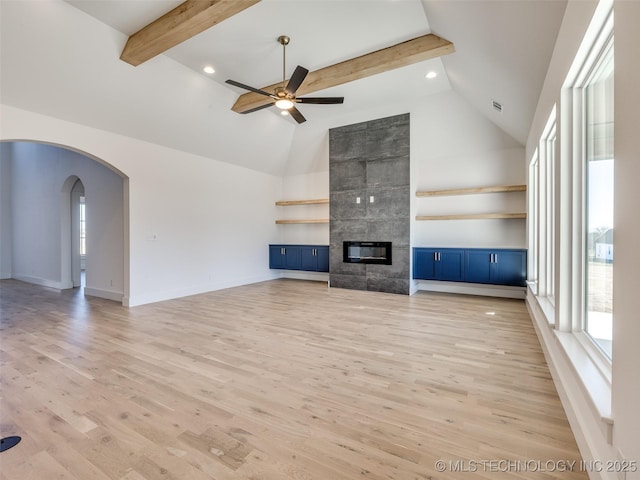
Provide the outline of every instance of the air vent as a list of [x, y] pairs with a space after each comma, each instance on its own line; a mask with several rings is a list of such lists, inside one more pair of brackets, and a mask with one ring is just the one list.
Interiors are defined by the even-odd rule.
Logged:
[[492, 108], [496, 111], [500, 113], [502, 113], [503, 108], [502, 104], [495, 100], [492, 100]]

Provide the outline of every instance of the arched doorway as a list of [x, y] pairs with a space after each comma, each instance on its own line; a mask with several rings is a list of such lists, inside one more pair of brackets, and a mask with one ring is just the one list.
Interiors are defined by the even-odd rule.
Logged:
[[[78, 287], [83, 286], [82, 281], [82, 272], [86, 270], [86, 224], [85, 189], [82, 180], [76, 176], [72, 176], [67, 180], [63, 186], [63, 195], [67, 194], [66, 189], [71, 181], [75, 179], [70, 192], [69, 214], [70, 220], [69, 243], [65, 241], [61, 242], [63, 248], [69, 248], [70, 262], [70, 279], [62, 279], [67, 284], [71, 283], [71, 287]], [[67, 215], [67, 211], [61, 210], [61, 218]], [[66, 207], [65, 203], [62, 208]]]
[[[81, 285], [82, 258], [80, 254], [80, 202], [82, 197], [86, 198], [86, 210], [89, 216], [86, 229], [87, 273], [84, 294], [115, 300], [127, 304], [129, 296], [129, 229], [128, 178], [116, 169], [83, 152], [64, 146], [28, 141], [5, 142], [10, 145], [12, 174], [11, 190], [16, 174], [23, 175], [15, 188], [19, 201], [13, 209], [19, 209], [36, 202], [36, 206], [25, 212], [21, 210], [12, 214], [13, 238], [35, 239], [27, 242], [20, 241], [13, 249], [12, 258], [18, 258], [12, 273], [13, 278], [62, 289], [66, 289]], [[33, 183], [27, 175], [36, 176], [43, 175], [47, 180], [37, 179]], [[55, 217], [55, 225], [50, 221]], [[34, 158], [41, 162], [36, 164]]]

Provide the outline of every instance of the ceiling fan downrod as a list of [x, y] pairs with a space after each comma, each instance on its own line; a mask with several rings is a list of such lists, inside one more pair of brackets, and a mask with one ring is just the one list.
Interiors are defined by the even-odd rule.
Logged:
[[286, 77], [286, 45], [288, 45], [290, 41], [290, 37], [289, 37], [285, 35], [280, 35], [277, 39], [279, 43], [283, 46], [283, 64], [282, 75], [283, 79], [282, 83], [282, 87], [285, 88], [286, 84], [285, 85]]

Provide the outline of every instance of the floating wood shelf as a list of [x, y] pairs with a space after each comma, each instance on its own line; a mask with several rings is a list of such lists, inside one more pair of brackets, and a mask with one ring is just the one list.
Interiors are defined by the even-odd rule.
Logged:
[[517, 192], [526, 191], [526, 185], [509, 185], [507, 186], [498, 186], [480, 187], [456, 189], [437, 190], [429, 191], [416, 191], [416, 197], [446, 196], [476, 194], [513, 192]]
[[276, 220], [275, 223], [278, 224], [314, 224], [329, 223], [329, 219], [283, 219], [281, 220]]
[[526, 213], [489, 213], [487, 214], [468, 214], [446, 215], [415, 216], [417, 221], [438, 220], [454, 220], [477, 219], [526, 219]]
[[281, 201], [274, 202], [278, 206], [288, 206], [301, 205], [324, 204], [329, 204], [329, 198], [323, 198], [321, 199], [295, 200]]

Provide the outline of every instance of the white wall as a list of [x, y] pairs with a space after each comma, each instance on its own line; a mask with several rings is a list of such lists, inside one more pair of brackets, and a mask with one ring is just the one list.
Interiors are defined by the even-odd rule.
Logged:
[[129, 204], [128, 218], [125, 210], [125, 238], [128, 230], [129, 241], [125, 248], [125, 264], [129, 256], [129, 292], [127, 296], [125, 271], [125, 305], [135, 305], [269, 279], [276, 277], [268, 268], [268, 244], [279, 241], [277, 228], [274, 222], [277, 212], [274, 202], [282, 195], [282, 179], [278, 177], [99, 130], [2, 105], [0, 117], [3, 127], [0, 140], [24, 139], [69, 146], [111, 165], [129, 178], [128, 200]]
[[0, 278], [11, 278], [12, 270], [12, 243], [11, 224], [12, 220], [11, 201], [11, 146], [7, 143], [0, 143]]
[[[416, 191], [517, 184], [523, 184], [525, 180], [523, 161], [524, 149], [520, 144], [479, 113], [455, 92], [448, 92], [426, 99], [418, 104], [411, 112], [411, 142], [412, 182]], [[460, 247], [500, 247], [525, 248], [525, 220], [455, 220], [415, 221], [412, 228], [412, 245], [417, 246]], [[414, 215], [435, 215], [477, 213], [525, 212], [525, 195], [521, 193], [508, 193], [420, 198], [414, 198]]]
[[[328, 150], [325, 150], [326, 156], [323, 161], [327, 170], [313, 173], [288, 176], [283, 179], [283, 187], [281, 200], [293, 200], [329, 198]], [[287, 224], [278, 226], [280, 241], [284, 243], [316, 244], [329, 245], [329, 223], [322, 224]], [[328, 219], [330, 214], [330, 208], [328, 204], [319, 204], [319, 205], [281, 206], [277, 207], [279, 219]]]
[[[614, 290], [612, 415], [614, 419], [614, 444], [626, 458], [640, 463], [640, 380], [638, 369], [640, 365], [640, 350], [637, 345], [640, 338], [638, 275], [640, 269], [640, 254], [637, 249], [640, 236], [640, 225], [638, 183], [640, 176], [640, 144], [638, 134], [640, 99], [640, 65], [638, 61], [638, 46], [640, 42], [640, 2], [615, 0], [614, 4], [615, 22], [615, 174], [614, 214], [616, 258], [614, 264]], [[640, 471], [627, 476], [627, 480], [640, 479]]]
[[87, 218], [87, 259], [86, 292], [109, 298], [121, 300], [124, 292], [124, 225], [123, 178], [99, 163], [75, 152], [48, 145], [24, 142], [9, 143], [12, 150], [12, 180], [11, 184], [12, 218], [10, 231], [12, 235], [12, 277], [58, 288], [68, 288], [68, 269], [66, 279], [62, 270], [63, 248], [70, 249], [69, 237], [66, 246], [63, 241], [63, 228], [69, 227], [70, 210], [69, 205], [61, 206], [63, 186], [69, 177], [75, 176], [81, 179], [85, 187]]
[[[638, 141], [638, 107], [640, 103], [640, 67], [638, 63], [637, 46], [640, 42], [640, 2], [614, 0], [615, 76], [615, 229], [614, 243], [616, 251], [613, 288], [614, 307], [613, 334], [613, 356], [611, 382], [611, 416], [613, 420], [613, 436], [608, 440], [606, 425], [584, 388], [581, 381], [560, 344], [547, 326], [535, 297], [527, 297], [549, 365], [583, 457], [604, 462], [615, 461], [622, 457], [635, 462], [636, 468], [640, 470], [640, 416], [637, 411], [640, 400], [640, 377], [637, 372], [640, 361], [640, 351], [637, 346], [640, 335], [638, 284], [640, 261], [637, 245], [640, 234], [640, 218], [637, 213], [638, 199], [637, 181], [640, 176], [640, 149]], [[530, 160], [554, 104], [558, 104], [558, 118], [562, 119], [561, 88], [598, 4], [598, 1], [572, 0], [568, 5], [526, 145], [526, 162]], [[615, 471], [590, 472], [590, 478], [619, 479]], [[640, 471], [629, 472], [625, 475], [627, 480], [640, 479]], [[564, 298], [556, 296], [556, 308], [562, 308]], [[609, 391], [600, 391], [595, 396], [609, 395]], [[571, 259], [559, 258], [558, 262], [570, 263]]]

